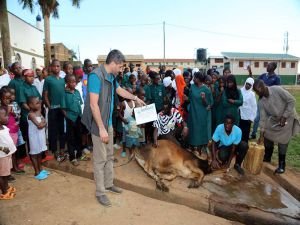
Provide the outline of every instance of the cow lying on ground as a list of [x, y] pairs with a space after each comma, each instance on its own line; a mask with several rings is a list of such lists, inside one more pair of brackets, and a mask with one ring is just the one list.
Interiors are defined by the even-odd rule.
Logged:
[[188, 187], [189, 188], [198, 188], [201, 184], [204, 177], [204, 173], [203, 171], [207, 172], [208, 166], [208, 162], [201, 160], [197, 158], [191, 153], [183, 149], [171, 141], [167, 140], [160, 140], [157, 148], [152, 147], [148, 147], [135, 151], [135, 157], [138, 163], [145, 171], [149, 175], [156, 181], [157, 188], [163, 191], [169, 191], [169, 188], [165, 184], [163, 180], [171, 181], [178, 176], [185, 178], [192, 179]]

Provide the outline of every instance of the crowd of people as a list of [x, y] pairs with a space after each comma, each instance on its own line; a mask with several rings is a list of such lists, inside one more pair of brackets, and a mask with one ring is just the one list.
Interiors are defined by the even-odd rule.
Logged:
[[[54, 59], [49, 68], [23, 69], [18, 62], [13, 63], [7, 72], [0, 76], [0, 187], [2, 192], [0, 199], [13, 199], [17, 190], [7, 183], [16, 179], [10, 173], [21, 174], [25, 172], [22, 159], [29, 155], [34, 171], [34, 178], [38, 180], [46, 179], [51, 173], [42, 168], [42, 160], [50, 156], [44, 151], [49, 150], [58, 162], [69, 160], [74, 166], [78, 166], [81, 160], [89, 160], [90, 151], [93, 150], [93, 160], [97, 199], [104, 206], [112, 205], [104, 192], [122, 193], [120, 189], [113, 185], [113, 177], [114, 149], [121, 149], [121, 157], [132, 158], [135, 148], [150, 144], [155, 148], [159, 147], [159, 139], [167, 139], [173, 141], [198, 157], [211, 160], [212, 169], [229, 168], [235, 155], [234, 169], [243, 176], [242, 162], [247, 152], [249, 139], [255, 139], [258, 125], [261, 129], [258, 142], [265, 145], [265, 161], [270, 163], [274, 147], [274, 142], [279, 144], [279, 163], [276, 173], [283, 173], [285, 169], [285, 156], [291, 136], [299, 132], [299, 124], [295, 108], [295, 100], [290, 93], [280, 86], [280, 77], [275, 74], [276, 63], [270, 62], [266, 71], [256, 81], [250, 73], [242, 88], [238, 87], [236, 79], [229, 68], [225, 68], [222, 75], [212, 69], [205, 71], [197, 68], [182, 70], [175, 68], [168, 70], [163, 67], [158, 71], [153, 70], [148, 66], [144, 72], [141, 68], [123, 68], [125, 57], [119, 50], [112, 50], [108, 55], [105, 63], [94, 69], [90, 59], [85, 59], [83, 67], [73, 67], [71, 63], [64, 63], [61, 70], [60, 62]], [[137, 126], [133, 109], [147, 104], [155, 104], [158, 120]], [[253, 132], [249, 133], [253, 122]], [[257, 103], [255, 91], [259, 98]]]

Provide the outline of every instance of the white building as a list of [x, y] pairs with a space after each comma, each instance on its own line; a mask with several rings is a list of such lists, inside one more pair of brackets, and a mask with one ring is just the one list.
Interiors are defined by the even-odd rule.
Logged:
[[[12, 52], [12, 62], [19, 61], [23, 68], [29, 68], [34, 69], [38, 66], [44, 66], [44, 51], [43, 47], [44, 37], [44, 33], [41, 29], [41, 17], [38, 15], [36, 18], [37, 22], [37, 26], [32, 25], [15, 15], [9, 12], [8, 13], [8, 19], [9, 23], [11, 44]], [[2, 43], [0, 45], [0, 60], [2, 66], [3, 64], [3, 54]], [[1, 38], [0, 42], [1, 43]]]
[[258, 53], [250, 53], [228, 52], [221, 52], [222, 56], [210, 56], [208, 60], [208, 64], [209, 68], [213, 68], [218, 70], [220, 73], [225, 68], [230, 68], [231, 73], [235, 75], [239, 84], [243, 84], [247, 78], [248, 75], [247, 66], [250, 66], [254, 77], [256, 77], [266, 72], [266, 68], [269, 62], [277, 62], [277, 68], [275, 71], [275, 73], [279, 74], [281, 79], [282, 84], [295, 84], [298, 67], [299, 58], [295, 56], [287, 54]]

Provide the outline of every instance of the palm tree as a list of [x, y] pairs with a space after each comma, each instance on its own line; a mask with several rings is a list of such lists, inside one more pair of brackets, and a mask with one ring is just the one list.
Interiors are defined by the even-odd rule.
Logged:
[[[39, 5], [41, 9], [43, 15], [44, 23], [45, 43], [45, 66], [48, 66], [50, 62], [51, 58], [50, 39], [50, 15], [52, 15], [54, 19], [55, 18], [59, 18], [58, 10], [59, 2], [55, 0], [36, 0]], [[33, 9], [34, 1], [32, 0], [19, 0], [20, 3], [23, 4], [23, 9], [25, 8], [29, 8], [32, 13]], [[70, 0], [72, 1], [72, 5], [79, 8], [80, 4], [80, 0]]]
[[10, 35], [8, 19], [7, 6], [6, 0], [0, 0], [0, 25], [1, 33], [2, 45], [3, 59], [4, 63], [1, 65], [5, 67], [3, 68], [8, 68], [8, 66], [11, 62], [12, 58], [12, 54], [10, 40]]

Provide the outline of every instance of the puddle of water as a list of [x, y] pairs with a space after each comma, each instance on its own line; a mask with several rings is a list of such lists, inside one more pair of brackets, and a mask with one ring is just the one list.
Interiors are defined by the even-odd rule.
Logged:
[[300, 218], [300, 203], [281, 187], [277, 185], [276, 186], [266, 181], [261, 180], [256, 177], [252, 176], [246, 176], [243, 178], [237, 178], [233, 176], [229, 175], [225, 175], [222, 177], [213, 177], [202, 184], [208, 191], [221, 197], [228, 202], [245, 204], [249, 206], [256, 207], [266, 211], [274, 212], [279, 213], [297, 218]]

